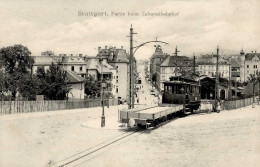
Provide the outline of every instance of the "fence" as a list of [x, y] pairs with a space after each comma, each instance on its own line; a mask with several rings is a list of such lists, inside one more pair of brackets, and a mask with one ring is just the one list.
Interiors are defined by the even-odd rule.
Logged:
[[[0, 101], [0, 115], [8, 114], [23, 113], [39, 112], [50, 111], [58, 110], [73, 109], [86, 108], [97, 107], [101, 106], [101, 100], [99, 99], [89, 99], [87, 100], [70, 101], [62, 100], [42, 101]], [[104, 105], [108, 106], [107, 105], [109, 102], [109, 106], [116, 105], [118, 105], [118, 99], [110, 99], [104, 101]]]
[[[222, 103], [221, 104], [221, 109], [226, 110], [236, 109], [239, 108], [247, 106], [252, 105], [253, 101], [253, 98], [245, 98], [247, 99], [243, 99], [231, 101], [225, 101]], [[256, 103], [256, 100], [255, 101]]]
[[[244, 107], [251, 105], [252, 105], [253, 101], [253, 98], [245, 98], [247, 99], [243, 99], [231, 101], [224, 101], [220, 103], [221, 110], [230, 110], [239, 108]], [[203, 111], [213, 111], [214, 100], [204, 100], [204, 101], [202, 99], [201, 103], [201, 107], [200, 110]], [[255, 101], [256, 102], [257, 102], [256, 98]], [[260, 105], [260, 102], [258, 102], [259, 103]]]

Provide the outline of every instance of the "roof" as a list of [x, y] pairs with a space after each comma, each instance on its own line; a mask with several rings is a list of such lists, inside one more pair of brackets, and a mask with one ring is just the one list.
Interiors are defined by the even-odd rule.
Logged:
[[[196, 64], [199, 65], [212, 65], [216, 64], [216, 60], [217, 61], [215, 56], [208, 57], [204, 56], [200, 57], [198, 57], [196, 61]], [[219, 64], [222, 65], [220, 64], [224, 65], [224, 64], [228, 65], [229, 63], [228, 61], [220, 57], [219, 58]]]
[[239, 60], [237, 59], [231, 59], [230, 62], [231, 67], [239, 68], [240, 66]]
[[54, 59], [53, 57], [47, 56], [31, 56], [34, 60], [34, 65], [51, 65], [52, 62], [54, 62], [54, 63], [58, 61], [59, 60]]
[[113, 60], [111, 61], [116, 62], [123, 62], [128, 63], [129, 62], [128, 55], [124, 49], [116, 49], [115, 55]]
[[175, 67], [177, 65], [178, 67], [183, 66], [190, 66], [192, 62], [192, 60], [191, 60], [186, 56], [168, 56], [161, 64], [160, 66], [163, 67]]
[[62, 62], [60, 63], [65, 64], [86, 64], [82, 57], [76, 56], [63, 56], [62, 58]]
[[257, 56], [260, 60], [260, 53], [247, 53], [245, 56], [245, 60], [252, 60], [253, 58], [253, 57]]
[[112, 71], [110, 70], [115, 69], [115, 67], [110, 65], [111, 64], [109, 64], [105, 61], [106, 60], [102, 61], [103, 66], [102, 67], [104, 69], [101, 69], [101, 63], [100, 65], [99, 59], [95, 58], [91, 59], [90, 58], [87, 62], [87, 69], [92, 70], [97, 70], [100, 74], [101, 72], [106, 73], [112, 73]]
[[77, 75], [76, 73], [69, 70], [67, 70], [66, 73], [66, 75], [68, 79], [68, 83], [80, 83], [85, 81], [85, 79]]

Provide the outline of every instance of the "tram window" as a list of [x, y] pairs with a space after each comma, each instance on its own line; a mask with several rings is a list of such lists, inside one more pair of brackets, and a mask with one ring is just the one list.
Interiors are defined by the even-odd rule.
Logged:
[[164, 92], [166, 93], [168, 90], [168, 86], [164, 86]]
[[171, 95], [172, 93], [172, 86], [169, 86], [168, 89], [168, 91]]
[[191, 92], [192, 94], [191, 90], [191, 86], [189, 85], [187, 85], [186, 89], [187, 87], [186, 92], [189, 93]]
[[185, 90], [184, 85], [178, 85], [177, 94], [181, 94], [185, 93]]

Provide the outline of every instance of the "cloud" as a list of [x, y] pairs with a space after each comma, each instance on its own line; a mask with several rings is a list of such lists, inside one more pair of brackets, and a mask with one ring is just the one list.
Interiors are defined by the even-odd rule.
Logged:
[[[26, 8], [27, 3], [20, 3], [24, 7], [20, 9], [10, 2], [2, 2], [1, 6], [8, 6], [0, 10], [0, 27], [1, 45], [4, 46], [21, 43], [29, 47], [33, 54], [37, 55], [46, 50], [52, 50], [56, 53], [81, 53], [93, 56], [97, 55], [97, 50], [98, 46], [115, 46], [119, 47], [123, 46], [129, 50], [129, 38], [125, 37], [129, 34], [130, 25], [133, 24], [134, 30], [139, 34], [134, 35], [134, 46], [146, 41], [154, 40], [156, 36], [160, 40], [168, 42], [170, 45], [162, 45], [164, 51], [171, 54], [174, 50], [177, 44], [181, 55], [191, 55], [200, 52], [215, 52], [217, 44], [224, 50], [233, 50], [237, 52], [243, 47], [247, 51], [260, 49], [259, 41], [260, 33], [259, 25], [260, 13], [256, 7], [259, 3], [256, 1], [236, 1], [232, 0], [224, 1], [213, 1], [163, 1], [159, 3], [158, 1], [151, 1], [147, 7], [144, 2], [135, 8], [133, 2], [127, 2], [129, 6], [124, 6], [120, 0], [118, 4], [109, 6], [107, 4], [112, 1], [96, 4], [90, 7], [90, 2], [94, 4], [91, 0], [86, 5], [82, 0], [80, 3], [70, 2], [60, 5], [56, 4], [50, 6], [51, 2], [46, 1], [42, 5], [38, 1]], [[145, 16], [133, 17], [80, 17], [76, 15], [79, 9], [85, 11], [98, 10], [131, 12], [156, 12], [160, 11], [165, 12], [179, 12], [179, 15], [174, 17], [149, 17]], [[149, 58], [152, 54], [154, 50], [153, 43], [139, 49], [136, 53], [137, 58]], [[36, 11], [34, 7], [38, 7]]]

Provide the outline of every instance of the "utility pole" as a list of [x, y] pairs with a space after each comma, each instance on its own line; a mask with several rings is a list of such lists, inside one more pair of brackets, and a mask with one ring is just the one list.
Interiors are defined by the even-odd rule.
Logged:
[[231, 80], [231, 67], [229, 62], [229, 76], [228, 89], [228, 100], [231, 100], [232, 98], [232, 94], [231, 83], [232, 85]]
[[219, 77], [218, 72], [219, 74], [218, 70], [219, 71], [218, 67], [219, 63], [219, 48], [217, 45], [217, 55], [216, 60], [217, 58], [216, 65], [216, 78], [215, 93], [215, 109], [217, 112], [218, 102], [218, 98], [219, 100], [218, 93], [218, 89], [219, 81]]
[[194, 54], [193, 61], [193, 72], [195, 75], [195, 70], [196, 66], [195, 68], [196, 64], [196, 59], [194, 53], [193, 56]]
[[134, 33], [133, 30], [132, 26], [131, 24], [130, 32], [130, 36], [127, 37], [130, 37], [130, 81], [129, 79], [130, 83], [129, 99], [129, 105], [128, 107], [129, 109], [134, 108], [134, 68], [133, 64], [134, 66], [133, 53], [133, 35], [138, 33]]
[[176, 61], [175, 72], [175, 76], [177, 76], [177, 75], [178, 69], [177, 71], [178, 65], [178, 60], [176, 59], [178, 59], [177, 55], [179, 54], [177, 53], [181, 51], [178, 51], [177, 46], [176, 46], [174, 55], [175, 55], [176, 60], [175, 63]]

